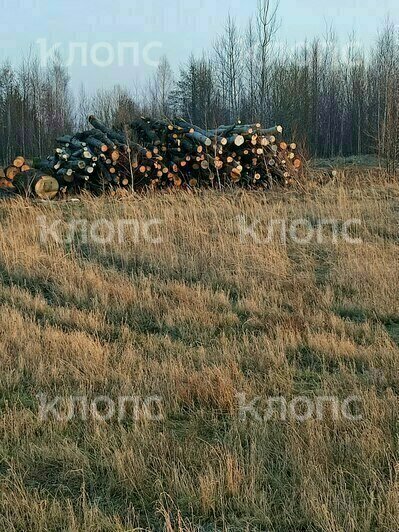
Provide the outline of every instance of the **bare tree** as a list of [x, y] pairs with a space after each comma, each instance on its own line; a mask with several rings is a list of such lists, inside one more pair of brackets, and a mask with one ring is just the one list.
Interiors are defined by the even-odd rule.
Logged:
[[157, 68], [156, 78], [156, 82], [158, 90], [157, 104], [159, 113], [164, 116], [168, 116], [170, 112], [170, 95], [173, 85], [173, 77], [172, 70], [170, 66], [169, 62], [166, 56], [162, 56], [160, 60], [159, 64]]
[[268, 88], [270, 77], [270, 62], [272, 51], [273, 40], [278, 30], [279, 26], [277, 16], [279, 4], [278, 1], [270, 0], [258, 0], [257, 15], [256, 21], [257, 27], [258, 49], [257, 47], [258, 57], [258, 65], [259, 71], [258, 84], [259, 106], [264, 120], [268, 120]]
[[234, 121], [239, 117], [240, 111], [240, 105], [243, 94], [241, 90], [241, 83], [243, 80], [241, 75], [242, 67], [242, 39], [240, 35], [236, 24], [232, 17], [228, 16], [224, 34], [218, 38], [215, 44], [214, 49], [217, 61], [216, 78], [222, 94], [222, 98], [226, 98], [228, 105], [228, 121]]
[[83, 130], [86, 128], [88, 115], [92, 113], [91, 103], [90, 99], [87, 93], [83, 84], [81, 84], [79, 90], [77, 98], [76, 115], [75, 122], [76, 126], [79, 130]]
[[257, 68], [257, 46], [256, 33], [252, 18], [250, 18], [245, 35], [245, 49], [243, 61], [245, 70], [245, 83], [247, 88], [246, 95], [246, 112], [251, 122], [258, 118], [256, 110], [256, 90]]

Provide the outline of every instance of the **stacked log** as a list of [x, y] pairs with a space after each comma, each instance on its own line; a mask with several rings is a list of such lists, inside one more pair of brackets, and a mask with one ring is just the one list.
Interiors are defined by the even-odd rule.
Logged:
[[302, 163], [296, 152], [296, 144], [282, 141], [282, 126], [277, 126], [267, 129], [262, 128], [260, 124], [240, 124], [224, 125], [214, 129], [204, 129], [180, 119], [162, 120], [143, 117], [118, 128], [109, 127], [90, 115], [91, 129], [70, 135], [64, 135], [57, 138], [57, 146], [52, 155], [43, 160], [35, 159], [29, 165], [21, 155], [4, 171], [4, 179], [20, 191], [44, 198], [54, 197], [59, 190], [78, 192], [83, 189], [98, 193], [117, 188], [136, 190], [157, 189], [238, 186], [257, 189], [270, 188], [275, 182], [286, 186], [298, 177]]
[[17, 192], [27, 196], [34, 196], [43, 199], [51, 199], [55, 197], [59, 190], [59, 182], [52, 176], [39, 171], [32, 168], [31, 164], [22, 156], [17, 156], [14, 160], [12, 164], [8, 166], [4, 169], [0, 169], [0, 188], [2, 192], [1, 197], [4, 197], [6, 191], [9, 194]]
[[301, 160], [296, 153], [296, 145], [278, 141], [282, 133], [282, 127], [278, 126], [268, 129], [262, 129], [260, 124], [234, 125], [221, 126], [216, 129], [205, 130], [180, 119], [172, 122], [142, 118], [131, 123], [131, 129], [135, 133], [139, 143], [148, 150], [162, 155], [162, 176], [158, 171], [156, 177], [153, 172], [146, 176], [149, 180], [148, 186], [162, 188], [170, 186], [170, 182], [176, 187], [184, 186], [191, 187], [203, 186], [208, 187], [235, 185], [251, 188], [269, 188], [273, 183], [288, 184], [297, 177], [301, 166]]
[[0, 167], [0, 188], [1, 190], [7, 192], [5, 193], [11, 192], [13, 188], [12, 179], [9, 179], [6, 175], [6, 170], [8, 169], [4, 169]]
[[31, 169], [19, 173], [14, 177], [13, 183], [14, 187], [20, 192], [29, 196], [35, 196], [41, 199], [53, 199], [57, 194], [59, 190], [59, 183], [55, 178], [44, 173], [39, 170]]

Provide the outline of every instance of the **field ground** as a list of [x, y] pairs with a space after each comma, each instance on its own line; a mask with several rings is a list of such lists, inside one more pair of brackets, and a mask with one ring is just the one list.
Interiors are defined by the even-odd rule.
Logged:
[[[21, 199], [1, 203], [0, 266], [0, 364], [1, 370], [0, 529], [11, 531], [122, 531], [127, 530], [336, 531], [399, 530], [398, 398], [399, 394], [399, 276], [398, 238], [399, 186], [393, 182], [371, 184], [366, 175], [302, 191], [278, 191], [265, 194], [243, 193], [150, 196], [122, 202], [110, 198], [84, 199], [79, 203], [35, 204]], [[99, 420], [76, 412], [72, 419], [40, 416], [38, 394], [53, 398], [109, 396], [115, 403], [120, 396], [160, 396], [161, 420], [131, 412], [122, 419]], [[238, 410], [236, 393], [245, 393], [248, 402], [260, 395], [259, 411], [264, 412], [268, 398], [277, 396], [289, 402], [298, 397], [358, 397], [359, 410], [348, 418], [330, 411], [302, 420], [272, 416], [265, 420]], [[72, 219], [106, 219], [111, 226], [121, 219], [160, 220], [150, 228], [162, 241], [148, 241], [143, 230], [121, 242], [115, 238], [102, 244], [77, 232], [72, 239], [44, 239], [39, 229], [38, 215], [49, 221], [63, 220], [57, 230], [67, 230]], [[327, 227], [323, 241], [264, 240], [271, 219], [291, 221], [304, 218], [316, 225], [321, 219], [362, 220], [352, 235], [363, 242], [359, 244], [340, 237], [335, 243]], [[248, 222], [258, 220], [256, 237], [241, 234], [240, 215]]]

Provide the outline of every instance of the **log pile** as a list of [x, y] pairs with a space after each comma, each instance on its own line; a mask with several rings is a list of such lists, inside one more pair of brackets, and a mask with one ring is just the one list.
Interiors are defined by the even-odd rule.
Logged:
[[98, 193], [117, 188], [135, 190], [182, 188], [190, 189], [199, 187], [218, 188], [229, 186], [238, 186], [257, 189], [269, 188], [275, 183], [286, 185], [297, 179], [302, 163], [296, 152], [296, 144], [282, 141], [282, 129], [280, 125], [269, 129], [263, 129], [260, 124], [234, 124], [206, 130], [180, 119], [171, 121], [146, 118], [135, 119], [129, 126], [110, 128], [90, 115], [91, 129], [71, 135], [65, 135], [57, 138], [57, 148], [46, 160], [33, 160], [29, 165], [23, 157], [17, 157], [0, 178], [0, 188], [15, 186], [18, 191], [44, 198], [54, 197], [59, 190], [78, 192], [83, 189]]

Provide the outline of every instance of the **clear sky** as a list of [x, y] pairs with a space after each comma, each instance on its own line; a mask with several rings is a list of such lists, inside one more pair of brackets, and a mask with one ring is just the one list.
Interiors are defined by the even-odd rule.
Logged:
[[[0, 61], [8, 58], [15, 64], [30, 48], [39, 53], [48, 50], [57, 43], [61, 43], [59, 49], [63, 57], [73, 59], [69, 51], [71, 45], [86, 47], [88, 55], [87, 66], [83, 65], [79, 53], [70, 68], [74, 88], [84, 84], [90, 91], [99, 87], [109, 87], [116, 83], [131, 86], [139, 84], [156, 69], [152, 64], [163, 54], [167, 55], [174, 70], [193, 52], [198, 55], [202, 50], [211, 48], [214, 39], [222, 30], [229, 12], [243, 28], [249, 17], [256, 10], [257, 0], [172, 0], [168, 2], [159, 0], [0, 0]], [[291, 46], [323, 33], [326, 27], [332, 25], [343, 44], [348, 41], [348, 36], [354, 29], [358, 40], [366, 45], [373, 41], [387, 16], [399, 27], [399, 0], [280, 0], [279, 17], [281, 25], [277, 39]], [[133, 59], [133, 50], [123, 52], [124, 43], [131, 43], [137, 56]], [[122, 53], [117, 51], [122, 45]]]

